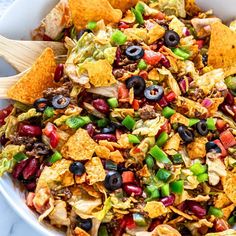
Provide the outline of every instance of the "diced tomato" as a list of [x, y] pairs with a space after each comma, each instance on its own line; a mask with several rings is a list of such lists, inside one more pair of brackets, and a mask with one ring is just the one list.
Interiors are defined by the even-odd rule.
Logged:
[[44, 130], [43, 131], [44, 134], [48, 137], [50, 137], [50, 134], [53, 133], [51, 132], [56, 130], [55, 126], [51, 123], [50, 122], [48, 123], [47, 124]]
[[0, 126], [5, 124], [5, 121], [4, 121], [7, 116], [9, 116], [9, 115], [13, 109], [13, 105], [11, 105], [1, 110], [0, 111]]
[[197, 42], [199, 50], [203, 48], [202, 47], [204, 46], [204, 40], [198, 40], [195, 42]]
[[50, 144], [52, 148], [56, 148], [59, 142], [59, 136], [56, 131], [52, 131], [49, 138], [50, 138]]
[[217, 119], [216, 123], [216, 127], [218, 131], [222, 132], [226, 127], [226, 123], [227, 124], [224, 120], [220, 119]]
[[126, 87], [126, 85], [122, 83], [122, 84], [119, 85], [118, 90], [118, 98], [120, 99], [124, 99], [129, 97], [129, 91]]
[[133, 109], [137, 111], [137, 109], [138, 111], [140, 106], [139, 105], [139, 101], [136, 99], [134, 99], [132, 105]]
[[134, 183], [135, 177], [134, 178], [134, 173], [131, 171], [124, 171], [122, 174], [122, 182], [123, 184], [130, 183]]
[[143, 58], [146, 62], [147, 64], [152, 65], [156, 65], [162, 58], [162, 54], [159, 52], [155, 52], [151, 50], [145, 50], [144, 56]]
[[156, 137], [157, 139], [159, 135], [163, 132], [165, 132], [170, 133], [171, 127], [168, 121], [166, 121], [165, 124], [162, 125], [160, 129], [156, 135]]
[[124, 22], [120, 22], [118, 27], [120, 28], [118, 29], [125, 29], [130, 28], [128, 24]]
[[158, 20], [163, 20], [165, 18], [165, 14], [161, 12], [158, 12], [157, 14], [152, 17]]
[[141, 71], [139, 74], [139, 76], [146, 80], [148, 79], [148, 72], [146, 71]]
[[221, 232], [226, 230], [230, 228], [229, 227], [226, 221], [222, 219], [216, 219], [214, 227], [216, 231], [217, 232]]
[[228, 148], [236, 145], [236, 140], [232, 133], [228, 130], [225, 131], [220, 134], [220, 140], [225, 148], [225, 149], [229, 149]]
[[135, 228], [136, 226], [135, 221], [134, 223], [133, 216], [131, 215], [125, 215], [124, 218], [126, 219], [124, 219], [126, 223], [126, 228], [130, 229], [130, 230]]
[[26, 201], [27, 206], [31, 207], [35, 206], [33, 204], [33, 200], [35, 196], [35, 193], [31, 192], [29, 192], [27, 196]]
[[140, 153], [141, 151], [141, 149], [137, 147], [132, 151], [135, 153]]
[[218, 147], [221, 149], [221, 157], [224, 157], [228, 155], [226, 154], [228, 154], [226, 149], [224, 147], [219, 139], [212, 141], [219, 146]]
[[171, 92], [166, 95], [165, 94], [165, 99], [169, 102], [171, 102], [175, 100], [176, 99], [176, 95], [172, 90]]

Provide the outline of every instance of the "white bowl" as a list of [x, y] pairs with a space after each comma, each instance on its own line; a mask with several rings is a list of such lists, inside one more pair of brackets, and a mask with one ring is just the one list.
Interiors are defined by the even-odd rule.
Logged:
[[[0, 20], [0, 34], [13, 39], [30, 39], [30, 32], [37, 26], [43, 18], [58, 1], [59, 0], [16, 0], [15, 2], [2, 18]], [[50, 236], [58, 236], [63, 234], [57, 231], [48, 225], [38, 223], [37, 217], [25, 204], [25, 197], [23, 193], [15, 185], [12, 181], [9, 175], [5, 175], [4, 177], [0, 178], [0, 191], [11, 205], [14, 210], [28, 223], [33, 226], [36, 230], [43, 234]], [[210, 9], [214, 9], [215, 13], [225, 20], [227, 21], [236, 17], [236, 9], [234, 6], [235, 0], [227, 0], [227, 4], [221, 0], [197, 0], [201, 7], [206, 10]], [[15, 73], [13, 69], [8, 65], [1, 60], [0, 61], [0, 76], [4, 76], [11, 75]], [[8, 101], [0, 101], [0, 108], [7, 105]]]

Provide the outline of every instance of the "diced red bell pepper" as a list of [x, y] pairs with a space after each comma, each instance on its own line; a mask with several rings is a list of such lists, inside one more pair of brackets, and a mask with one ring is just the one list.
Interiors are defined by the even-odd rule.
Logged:
[[121, 83], [118, 88], [118, 98], [121, 99], [125, 99], [129, 97], [129, 91], [126, 87], [125, 84]]
[[130, 183], [134, 183], [135, 177], [133, 172], [131, 171], [124, 171], [122, 174], [122, 182], [123, 184]]
[[51, 123], [47, 123], [47, 124], [44, 130], [43, 131], [44, 134], [48, 137], [50, 137], [50, 135], [52, 132], [53, 131], [57, 130], [56, 129], [55, 126]]
[[224, 120], [220, 119], [217, 119], [216, 123], [216, 127], [218, 131], [222, 132], [226, 127], [226, 123], [227, 124]]
[[204, 40], [198, 40], [196, 41], [198, 46], [199, 50], [202, 49], [203, 45], [204, 47]]
[[13, 105], [11, 105], [1, 110], [0, 111], [0, 126], [5, 124], [5, 121], [4, 121], [7, 116], [9, 116], [9, 115], [13, 109]]
[[221, 150], [221, 157], [226, 157], [228, 153], [227, 152], [227, 151], [224, 147], [219, 139], [213, 141], [216, 145], [217, 143], [217, 145]]
[[140, 106], [139, 105], [139, 101], [136, 99], [134, 99], [132, 105], [132, 106], [135, 111], [139, 110]]
[[166, 107], [168, 104], [168, 102], [165, 97], [163, 97], [159, 100], [158, 104], [162, 107]]
[[169, 102], [171, 102], [175, 100], [176, 98], [176, 94], [172, 91], [170, 92], [166, 95], [165, 94], [165, 99]]
[[50, 139], [50, 144], [52, 148], [56, 148], [59, 143], [59, 136], [55, 130], [53, 131], [52, 131], [49, 137]]
[[131, 27], [126, 23], [124, 22], [120, 22], [118, 28], [121, 29], [126, 29]]
[[236, 145], [236, 140], [232, 133], [228, 130], [225, 131], [220, 134], [220, 140], [225, 148], [225, 149], [229, 149], [228, 148]]
[[136, 228], [136, 225], [133, 219], [133, 216], [131, 215], [126, 215], [125, 214], [124, 219], [126, 223], [126, 228], [131, 229], [129, 230]]
[[161, 12], [159, 12], [152, 17], [158, 20], [163, 20], [165, 18], [165, 14]]
[[145, 50], [144, 56], [143, 58], [146, 62], [147, 64], [152, 65], [156, 65], [162, 58], [162, 54], [160, 52], [156, 52], [151, 50]]
[[148, 72], [146, 71], [141, 71], [139, 74], [139, 76], [146, 80], [148, 79]]
[[229, 229], [229, 226], [225, 220], [221, 219], [216, 219], [215, 222], [214, 227], [216, 232], [221, 232], [226, 230]]

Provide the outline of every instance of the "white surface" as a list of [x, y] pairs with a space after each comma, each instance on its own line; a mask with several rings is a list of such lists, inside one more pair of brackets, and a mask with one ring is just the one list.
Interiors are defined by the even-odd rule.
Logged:
[[[23, 196], [20, 192], [15, 190], [9, 177], [7, 176], [0, 180], [0, 189], [14, 209], [16, 210], [13, 211], [0, 194], [0, 236], [21, 236], [23, 235], [28, 236], [59, 235], [47, 230], [45, 227], [41, 227], [34, 215], [25, 205]], [[16, 0], [12, 7], [0, 21], [0, 33], [8, 37], [16, 39], [25, 39], [29, 38], [30, 32], [40, 21], [57, 0]], [[236, 16], [235, 0], [228, 0], [223, 3], [223, 0], [197, 0], [197, 2], [207, 10], [210, 8], [214, 9], [216, 14], [227, 20], [232, 19]], [[0, 76], [13, 74], [15, 72], [0, 61]], [[0, 107], [5, 106], [5, 102], [0, 102]], [[14, 212], [16, 211], [21, 217], [21, 218]], [[4, 0], [0, 0], [1, 4]], [[40, 229], [42, 233], [38, 233]]]

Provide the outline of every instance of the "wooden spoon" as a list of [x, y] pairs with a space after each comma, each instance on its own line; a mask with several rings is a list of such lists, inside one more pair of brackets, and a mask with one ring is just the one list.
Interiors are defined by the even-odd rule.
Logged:
[[8, 39], [0, 35], [0, 56], [2, 56], [8, 63], [14, 67], [17, 71], [22, 72], [31, 67], [34, 62], [42, 52], [45, 48], [49, 47], [53, 49], [55, 56], [64, 55], [68, 52], [67, 51], [63, 43], [59, 42], [43, 41], [32, 41], [14, 40]]

